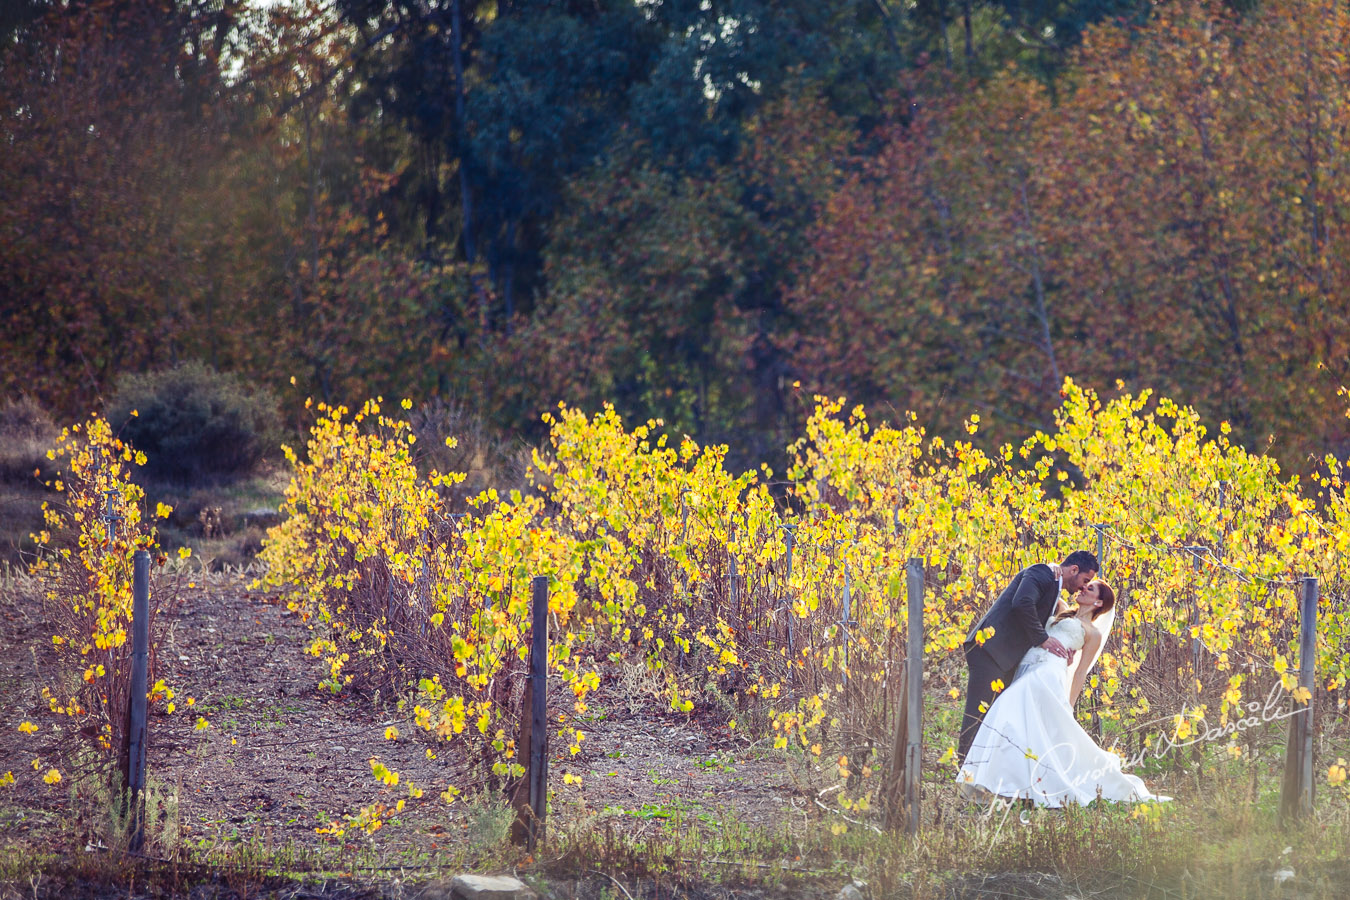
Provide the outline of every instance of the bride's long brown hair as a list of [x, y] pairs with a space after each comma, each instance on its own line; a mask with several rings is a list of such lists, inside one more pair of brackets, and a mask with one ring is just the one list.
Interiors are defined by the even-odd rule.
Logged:
[[[1104, 581], [1094, 579], [1090, 584], [1097, 584], [1099, 592], [1098, 596], [1103, 602], [1093, 613], [1092, 617], [1094, 621], [1099, 616], [1112, 609], [1116, 601], [1114, 590]], [[1077, 609], [1071, 609], [1057, 615], [1054, 621], [1056, 622], [1076, 615]]]

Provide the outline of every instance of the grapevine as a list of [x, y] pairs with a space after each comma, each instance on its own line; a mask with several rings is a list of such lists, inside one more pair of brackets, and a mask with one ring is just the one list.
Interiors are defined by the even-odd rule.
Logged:
[[[609, 662], [643, 664], [663, 686], [668, 709], [723, 708], [730, 726], [770, 735], [775, 749], [825, 760], [850, 786], [835, 796], [842, 808], [864, 812], [878, 800], [881, 748], [889, 743], [905, 649], [904, 563], [918, 557], [925, 568], [924, 642], [928, 680], [954, 708], [962, 670], [960, 646], [971, 624], [1020, 568], [1104, 541], [1104, 574], [1121, 596], [1121, 617], [1085, 693], [1085, 706], [1114, 732], [1142, 744], [1158, 733], [1181, 734], [1201, 717], [1226, 721], [1275, 683], [1297, 696], [1295, 678], [1298, 576], [1315, 573], [1324, 584], [1317, 643], [1319, 691], [1340, 691], [1350, 670], [1344, 602], [1350, 509], [1335, 458], [1312, 483], [1282, 475], [1276, 462], [1231, 443], [1226, 423], [1212, 436], [1194, 411], [1146, 391], [1107, 400], [1066, 380], [1054, 429], [986, 453], [969, 440], [928, 435], [911, 413], [900, 426], [871, 423], [864, 409], [820, 396], [802, 437], [791, 446], [787, 503], [774, 499], [768, 467], [733, 475], [725, 466], [726, 448], [668, 436], [657, 419], [628, 428], [611, 406], [592, 416], [563, 406], [545, 416], [550, 446], [535, 454], [528, 491], [472, 496], [467, 516], [448, 513], [461, 473], [417, 472], [412, 430], [373, 400], [356, 412], [321, 405], [304, 461], [287, 448], [294, 473], [283, 508], [289, 518], [270, 533], [264, 552], [270, 584], [291, 590], [291, 604], [314, 629], [309, 651], [324, 661], [324, 686], [340, 692], [357, 680], [380, 682], [409, 697], [412, 719], [431, 742], [461, 743], [501, 780], [522, 774], [513, 739], [527, 658], [529, 580], [543, 574], [550, 580], [550, 675], [569, 688], [574, 712], [583, 713]], [[573, 755], [586, 737], [565, 714], [554, 724]], [[1192, 641], [1204, 648], [1202, 666], [1192, 671]], [[978, 414], [965, 422], [968, 439], [979, 433]]]

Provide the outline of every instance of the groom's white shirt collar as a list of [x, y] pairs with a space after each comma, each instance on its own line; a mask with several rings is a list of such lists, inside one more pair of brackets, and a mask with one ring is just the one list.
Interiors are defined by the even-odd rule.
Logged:
[[[1061, 568], [1058, 564], [1051, 563], [1047, 565], [1056, 577], [1057, 583], [1057, 601], [1059, 596], [1063, 591], [1063, 580]], [[1054, 620], [1058, 603], [1057, 602], [1055, 608], [1053, 608], [1048, 619], [1045, 626], [1048, 629]]]

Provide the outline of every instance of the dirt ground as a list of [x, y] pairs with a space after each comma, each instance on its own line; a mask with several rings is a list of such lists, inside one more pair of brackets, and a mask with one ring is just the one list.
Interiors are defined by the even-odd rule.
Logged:
[[[391, 699], [320, 691], [320, 661], [302, 652], [310, 632], [278, 593], [250, 591], [248, 575], [213, 573], [185, 578], [180, 598], [166, 606], [156, 628], [162, 640], [156, 674], [177, 690], [176, 713], [152, 715], [148, 761], [152, 798], [173, 798], [172, 839], [190, 848], [195, 859], [230, 861], [218, 872], [207, 868], [189, 891], [165, 894], [75, 875], [65, 881], [18, 886], [6, 880], [20, 867], [0, 853], [0, 898], [166, 897], [271, 897], [288, 900], [434, 900], [448, 897], [446, 865], [493, 867], [512, 815], [495, 793], [448, 804], [437, 797], [448, 783], [468, 789], [465, 761], [453, 750], [428, 759], [428, 742]], [[608, 666], [586, 713], [572, 721], [588, 735], [578, 756], [557, 745], [550, 749], [551, 828], [594, 834], [614, 831], [659, 842], [705, 826], [781, 835], [825, 827], [814, 792], [782, 757], [728, 729], [725, 715], [664, 713], [640, 667]], [[57, 724], [40, 693], [55, 677], [53, 646], [36, 599], [20, 578], [0, 584], [0, 777], [12, 772], [13, 783], [0, 787], [0, 851], [49, 854], [68, 865], [106, 853], [108, 817], [76, 817], [71, 778], [45, 785], [42, 775], [61, 761]], [[736, 877], [708, 877], [720, 860], [658, 875], [625, 872], [620, 862], [602, 873], [589, 858], [550, 868], [548, 859], [524, 861], [539, 900], [783, 900], [787, 896], [834, 900], [853, 873], [826, 860], [807, 860], [792, 887], [738, 886]], [[1094, 896], [1110, 900], [1155, 893], [1132, 882], [1090, 892], [1066, 877], [1029, 871], [967, 876], [951, 872], [939, 892], [952, 898]], [[355, 831], [341, 838], [315, 830], [376, 800], [391, 804], [405, 795], [408, 778], [426, 791], [372, 838]], [[231, 866], [252, 852], [255, 865], [341, 873], [321, 882], [230, 880]], [[398, 788], [385, 788], [371, 775], [372, 758], [402, 775]], [[558, 686], [549, 709], [571, 712], [570, 693]], [[32, 736], [19, 730], [23, 721], [39, 726]], [[878, 900], [865, 888], [850, 900]], [[401, 732], [395, 741], [384, 738], [390, 724]], [[193, 727], [200, 715], [210, 723], [203, 731]]]
[[[180, 838], [200, 850], [257, 840], [267, 847], [332, 845], [336, 839], [315, 830], [378, 799], [393, 805], [410, 779], [426, 791], [380, 833], [380, 842], [415, 857], [463, 842], [487, 844], [497, 840], [511, 817], [492, 796], [448, 805], [437, 797], [450, 782], [466, 788], [463, 759], [449, 751], [428, 760], [426, 750], [433, 746], [390, 700], [320, 691], [319, 661], [302, 651], [309, 631], [278, 594], [249, 591], [247, 575], [212, 574], [183, 585], [181, 599], [162, 612], [155, 628], [163, 636], [156, 674], [176, 690], [176, 713], [151, 715], [148, 771], [154, 791], [176, 798]], [[607, 819], [630, 834], [693, 818], [775, 828], [805, 816], [810, 800], [795, 784], [781, 757], [764, 753], [717, 721], [658, 711], [638, 676], [614, 668], [574, 724], [587, 734], [580, 754], [571, 757], [565, 747], [551, 747], [550, 784], [554, 797], [550, 827]], [[57, 758], [52, 718], [39, 692], [50, 680], [54, 656], [34, 598], [12, 587], [6, 600], [0, 660], [0, 772], [13, 771], [18, 812], [0, 824], [0, 839], [14, 839], [61, 822], [70, 798], [67, 789], [42, 783], [42, 776]], [[399, 788], [385, 788], [371, 776], [372, 757], [402, 776]], [[100, 836], [66, 832], [68, 842], [96, 847]], [[571, 711], [562, 695], [550, 698], [550, 709]], [[41, 728], [31, 737], [18, 732], [22, 720]], [[401, 732], [396, 741], [384, 738], [390, 724]], [[211, 723], [204, 731], [194, 728], [198, 715]], [[564, 774], [581, 776], [581, 785], [565, 783]]]

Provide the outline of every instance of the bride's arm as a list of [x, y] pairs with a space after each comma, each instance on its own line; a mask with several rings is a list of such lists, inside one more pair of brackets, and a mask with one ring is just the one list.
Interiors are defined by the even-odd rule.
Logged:
[[1084, 646], [1079, 652], [1072, 678], [1069, 694], [1069, 700], [1071, 708], [1075, 704], [1082, 691], [1089, 673], [1090, 661], [1096, 657], [1096, 651], [1102, 640], [1102, 634], [1094, 628], [1086, 628]]

